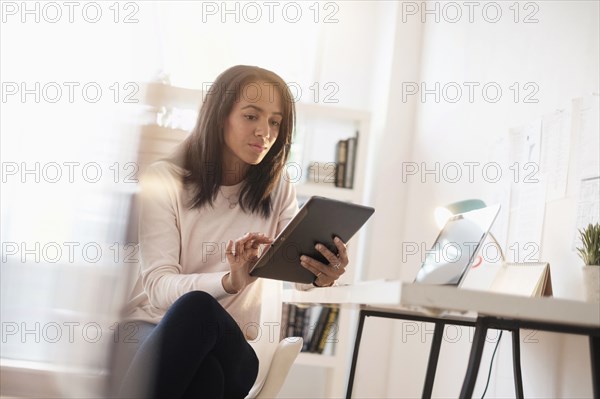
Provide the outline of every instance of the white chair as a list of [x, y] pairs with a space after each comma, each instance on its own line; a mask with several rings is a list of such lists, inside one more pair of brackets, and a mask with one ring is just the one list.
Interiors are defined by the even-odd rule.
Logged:
[[264, 399], [277, 397], [285, 381], [291, 367], [302, 347], [304, 341], [299, 337], [293, 337], [291, 338], [286, 338], [280, 341], [274, 354], [271, 360], [265, 380], [260, 389], [253, 388], [249, 394], [248, 398]]
[[259, 335], [255, 341], [250, 343], [255, 351], [259, 359], [259, 371], [255, 385], [248, 394], [247, 398], [273, 398], [277, 396], [286, 379], [291, 367], [302, 347], [303, 341], [301, 337], [294, 337], [286, 338], [280, 341], [279, 333], [281, 324], [282, 298], [282, 282], [274, 280], [260, 279], [253, 284], [263, 284], [263, 289]]

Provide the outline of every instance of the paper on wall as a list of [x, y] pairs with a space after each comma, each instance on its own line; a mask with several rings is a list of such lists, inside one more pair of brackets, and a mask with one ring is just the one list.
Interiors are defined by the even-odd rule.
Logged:
[[571, 117], [571, 111], [559, 110], [545, 116], [542, 120], [542, 157], [541, 172], [544, 174], [547, 185], [546, 200], [550, 201], [565, 197], [567, 185], [570, 153]]
[[540, 249], [545, 211], [546, 185], [544, 177], [540, 172], [541, 132], [542, 119], [536, 119], [525, 125], [509, 130], [509, 145], [511, 157], [511, 164], [509, 168], [511, 175], [510, 204], [511, 208], [508, 231], [508, 244], [506, 256], [514, 262], [534, 261], [538, 260]]
[[590, 96], [573, 100], [574, 126], [577, 139], [578, 174], [580, 179], [600, 176], [600, 102], [598, 93]]
[[600, 177], [595, 177], [593, 178], [583, 179], [580, 184], [580, 188], [577, 207], [577, 213], [575, 230], [575, 234], [572, 247], [573, 250], [581, 244], [578, 230], [584, 228], [589, 224], [600, 223]]

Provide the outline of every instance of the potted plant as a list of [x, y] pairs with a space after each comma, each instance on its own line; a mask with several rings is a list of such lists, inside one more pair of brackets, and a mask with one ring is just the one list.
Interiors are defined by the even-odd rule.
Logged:
[[583, 273], [586, 296], [586, 300], [592, 302], [600, 302], [600, 223], [590, 224], [584, 229], [579, 231], [582, 246], [577, 248], [578, 254], [584, 262]]

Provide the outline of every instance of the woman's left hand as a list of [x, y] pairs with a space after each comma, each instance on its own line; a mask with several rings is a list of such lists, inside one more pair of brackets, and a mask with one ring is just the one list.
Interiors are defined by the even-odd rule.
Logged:
[[327, 260], [329, 264], [325, 264], [308, 256], [304, 255], [301, 256], [301, 265], [311, 271], [316, 277], [316, 278], [313, 284], [322, 287], [331, 286], [340, 276], [344, 274], [345, 269], [349, 262], [346, 245], [339, 237], [335, 237], [334, 242], [338, 250], [338, 254], [337, 256], [324, 245], [319, 243], [315, 247]]

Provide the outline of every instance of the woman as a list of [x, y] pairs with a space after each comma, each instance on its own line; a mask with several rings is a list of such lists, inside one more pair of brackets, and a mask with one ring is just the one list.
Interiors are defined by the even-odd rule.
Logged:
[[[293, 131], [295, 112], [292, 97], [284, 81], [272, 71], [250, 66], [235, 66], [222, 73], [208, 92], [194, 130], [170, 159], [157, 162], [149, 167], [142, 181], [139, 234], [141, 267], [127, 319], [136, 322], [126, 327], [135, 332], [134, 342], [118, 354], [126, 358], [135, 355], [124, 378], [120, 395], [125, 396], [137, 395], [161, 397], [244, 397], [255, 383], [259, 361], [247, 341], [256, 338], [256, 329], [245, 328], [260, 321], [263, 282], [249, 275], [249, 270], [261, 252], [283, 228], [298, 210], [295, 191], [284, 173]], [[345, 244], [337, 239], [338, 257], [323, 246], [317, 247], [330, 264], [303, 257], [302, 265], [316, 275], [314, 286], [330, 286], [343, 274], [348, 261]]]

